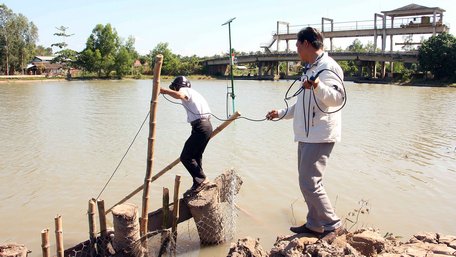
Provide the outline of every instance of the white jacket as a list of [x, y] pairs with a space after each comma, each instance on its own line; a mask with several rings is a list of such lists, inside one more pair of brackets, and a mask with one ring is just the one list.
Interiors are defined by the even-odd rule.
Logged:
[[[339, 65], [330, 57], [325, 52], [322, 57], [309, 68], [301, 78], [301, 82], [306, 77], [315, 76], [320, 70], [328, 69], [332, 71], [324, 70], [319, 76], [320, 81], [313, 94], [310, 89], [303, 90], [298, 96], [295, 104], [287, 109], [282, 109], [278, 111], [279, 116], [288, 119], [293, 118], [294, 138], [295, 142], [319, 143], [332, 142], [339, 142], [341, 139], [341, 111], [334, 113], [328, 114], [321, 111], [314, 102], [317, 102], [321, 109], [326, 112], [334, 111], [341, 107], [344, 102], [345, 94], [343, 84], [343, 72]], [[309, 100], [310, 102], [310, 113], [309, 110]], [[336, 75], [340, 76], [340, 80]]]

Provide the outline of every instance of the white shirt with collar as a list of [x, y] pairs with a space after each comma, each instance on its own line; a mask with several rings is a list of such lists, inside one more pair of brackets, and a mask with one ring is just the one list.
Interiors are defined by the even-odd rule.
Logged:
[[187, 113], [187, 122], [191, 123], [193, 121], [203, 118], [209, 119], [211, 111], [207, 102], [203, 96], [195, 90], [191, 88], [186, 87], [182, 87], [178, 90], [186, 95], [186, 99], [182, 99], [182, 103]]

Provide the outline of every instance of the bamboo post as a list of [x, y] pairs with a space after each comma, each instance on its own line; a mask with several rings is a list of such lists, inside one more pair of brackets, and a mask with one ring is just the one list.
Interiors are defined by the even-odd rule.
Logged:
[[159, 252], [158, 257], [162, 256], [166, 251], [166, 249], [170, 241], [170, 234], [169, 230], [167, 230], [169, 222], [170, 213], [169, 206], [169, 189], [164, 187], [163, 190], [163, 199], [162, 204], [163, 216], [162, 225], [161, 242], [161, 246]]
[[42, 245], [41, 243], [42, 251], [42, 256], [44, 257], [48, 257], [52, 256], [50, 254], [49, 234], [49, 229], [45, 229], [41, 231], [41, 237]]
[[62, 222], [62, 217], [59, 215], [58, 214], [55, 218], [55, 226], [56, 244], [56, 249], [57, 257], [64, 257], [63, 235]]
[[90, 251], [90, 256], [95, 256], [94, 246], [96, 238], [96, 231], [95, 226], [96, 228], [95, 217], [95, 209], [96, 204], [95, 199], [91, 199], [88, 203], [88, 219], [89, 227]]
[[173, 210], [173, 214], [172, 231], [175, 238], [174, 237], [174, 241], [176, 241], [177, 233], [177, 221], [179, 217], [179, 196], [180, 178], [182, 178], [178, 175], [176, 175], [175, 180], [174, 190], [174, 194], [173, 199], [174, 197]]
[[106, 215], [104, 215], [105, 211], [104, 200], [97, 200], [98, 213], [99, 213], [100, 236], [101, 240], [100, 239], [101, 244], [97, 244], [98, 252], [101, 256], [106, 256], [107, 248], [107, 232]]
[[90, 199], [88, 205], [88, 213], [89, 231], [89, 236], [90, 240], [94, 240], [96, 236], [95, 227], [96, 226], [95, 221], [95, 199]]
[[173, 207], [172, 228], [172, 239], [173, 237], [172, 246], [172, 250], [174, 254], [174, 256], [176, 255], [177, 245], [177, 227], [179, 216], [179, 196], [180, 178], [182, 178], [178, 175], [176, 175], [175, 180], [173, 200]]
[[168, 221], [169, 217], [169, 189], [167, 188], [163, 188], [163, 203], [162, 201], [163, 209], [163, 223], [162, 228], [163, 230], [167, 228]]
[[149, 127], [148, 147], [147, 158], [146, 173], [144, 181], [143, 197], [142, 204], [142, 211], [140, 229], [140, 233], [141, 237], [147, 233], [148, 221], [149, 194], [150, 189], [149, 186], [151, 182], [154, 155], [155, 133], [156, 127], [157, 99], [159, 94], [160, 88], [160, 76], [163, 59], [163, 55], [157, 55], [155, 58], [154, 76], [153, 83], [152, 98], [150, 106]]
[[104, 212], [105, 214], [105, 209], [104, 200], [97, 200], [98, 212], [100, 213], [99, 217], [100, 229], [100, 233], [102, 237], [102, 240], [105, 240], [107, 236], [107, 230], [106, 215], [102, 215]]
[[[220, 125], [214, 130], [213, 131], [210, 138], [214, 137], [229, 125], [241, 115], [239, 112], [235, 112], [234, 114], [230, 116], [227, 120]], [[178, 158], [168, 165], [155, 175], [152, 177], [151, 182], [155, 181], [157, 179], [171, 169], [180, 162], [180, 158]], [[144, 188], [144, 184], [135, 189], [132, 193], [131, 193], [125, 197], [109, 209], [107, 210], [106, 214], [107, 214], [112, 211], [112, 207], [113, 208], [117, 205], [124, 203], [138, 193]]]

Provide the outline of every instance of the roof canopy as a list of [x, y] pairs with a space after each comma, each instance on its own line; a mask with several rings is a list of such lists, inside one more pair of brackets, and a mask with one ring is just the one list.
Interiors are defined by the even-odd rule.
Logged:
[[428, 7], [415, 4], [410, 4], [403, 7], [394, 10], [388, 11], [382, 11], [383, 14], [387, 16], [396, 17], [410, 16], [423, 15], [431, 15], [435, 13], [437, 14], [441, 14], [446, 11], [445, 10], [438, 7]]

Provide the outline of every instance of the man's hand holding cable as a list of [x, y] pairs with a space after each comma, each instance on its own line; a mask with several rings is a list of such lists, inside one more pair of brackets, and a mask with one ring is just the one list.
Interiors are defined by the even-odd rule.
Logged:
[[278, 112], [277, 110], [273, 110], [269, 112], [268, 112], [266, 116], [267, 121], [268, 120], [271, 120], [275, 118], [278, 118]]
[[312, 86], [314, 89], [318, 87], [319, 81], [320, 81], [318, 77], [314, 80], [311, 80], [311, 78], [307, 79], [302, 82], [302, 86], [306, 89], [311, 89]]

